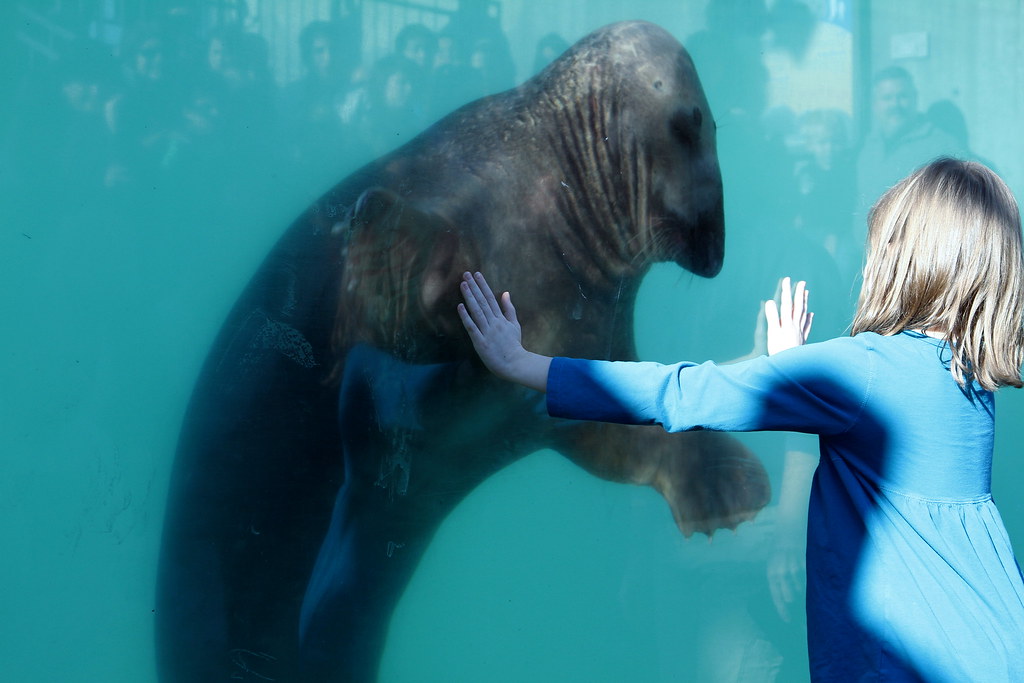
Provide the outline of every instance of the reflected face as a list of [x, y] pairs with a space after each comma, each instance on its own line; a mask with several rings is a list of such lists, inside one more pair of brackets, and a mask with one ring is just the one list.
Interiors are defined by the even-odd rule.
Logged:
[[878, 130], [884, 138], [889, 139], [901, 133], [911, 122], [917, 111], [916, 93], [912, 84], [904, 79], [889, 79], [878, 82], [875, 87], [873, 93], [873, 112], [875, 124]]
[[818, 167], [824, 170], [831, 170], [838, 147], [833, 132], [828, 126], [821, 124], [807, 124], [802, 127], [801, 132], [807, 150]]
[[220, 39], [216, 38], [210, 41], [208, 49], [207, 57], [209, 68], [215, 72], [220, 72], [223, 68], [223, 59], [224, 47], [223, 43]]
[[97, 111], [99, 103], [99, 85], [82, 80], [74, 80], [66, 83], [62, 88], [62, 92], [69, 105], [76, 111], [86, 113]]
[[137, 75], [145, 79], [152, 80], [159, 80], [162, 75], [162, 63], [163, 59], [162, 48], [159, 40], [155, 39], [149, 39], [141, 45], [135, 55], [134, 68]]
[[183, 114], [188, 125], [190, 131], [194, 133], [205, 134], [213, 131], [219, 112], [216, 101], [212, 98], [204, 95], [197, 95], [183, 110]]
[[331, 56], [330, 48], [327, 37], [319, 36], [313, 39], [310, 51], [311, 59], [311, 64], [314, 71], [321, 74], [326, 74], [330, 66]]
[[433, 67], [438, 68], [453, 63], [453, 53], [454, 45], [451, 37], [442, 36], [438, 38], [437, 49], [433, 62]]
[[406, 45], [403, 54], [406, 58], [415, 63], [421, 67], [425, 67], [427, 59], [427, 47], [423, 40], [413, 40], [409, 41]]

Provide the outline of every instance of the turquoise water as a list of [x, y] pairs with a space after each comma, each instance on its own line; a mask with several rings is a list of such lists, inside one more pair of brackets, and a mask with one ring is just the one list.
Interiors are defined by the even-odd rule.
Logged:
[[[532, 77], [538, 40], [554, 31], [569, 44], [610, 21], [639, 18], [659, 23], [691, 49], [717, 122], [727, 222], [726, 262], [720, 277], [704, 281], [671, 264], [657, 264], [644, 279], [636, 304], [635, 327], [639, 356], [655, 360], [739, 358], [754, 347], [757, 308], [782, 274], [810, 281], [818, 338], [844, 331], [856, 282], [858, 215], [864, 210], [853, 167], [862, 138], [873, 128], [871, 74], [895, 63], [912, 76], [920, 112], [947, 101], [963, 112], [971, 154], [992, 164], [1021, 197], [1024, 161], [1017, 125], [1024, 106], [1020, 48], [1024, 16], [1018, 2], [781, 2], [760, 13], [756, 2], [559, 1], [541, 11], [520, 0], [481, 4], [487, 17], [451, 33], [456, 42], [498, 25], [508, 42], [508, 66], [494, 51], [477, 57], [493, 67], [476, 92], [434, 86], [398, 115], [360, 118], [359, 74], [353, 68], [322, 119], [297, 107], [304, 70], [298, 45], [301, 26], [323, 19], [349, 40], [335, 51], [335, 63], [372, 65], [391, 51], [399, 29], [415, 21], [443, 34], [457, 3], [313, 2], [167, 3], [181, 11], [165, 13], [141, 3], [24, 3], [8, 9], [2, 56], [9, 97], [0, 142], [3, 241], [0, 286], [6, 323], [2, 360], [0, 543], [7, 551], [0, 568], [0, 676], [21, 681], [157, 681], [156, 583], [176, 446], [190, 395], [215, 335], [248, 280], [285, 228], [323, 191], [467, 99]], [[800, 581], [801, 489], [813, 464], [813, 443], [773, 434], [740, 437], [762, 459], [772, 481], [772, 502], [753, 520], [732, 531], [683, 539], [662, 497], [650, 489], [598, 480], [550, 449], [540, 450], [506, 467], [476, 488], [446, 517], [397, 603], [380, 660], [381, 681], [797, 681], [805, 679]], [[1000, 395], [993, 491], [1018, 550], [1024, 535], [1023, 469], [1019, 457], [1024, 394], [1008, 389]], [[233, 43], [233, 82], [246, 96], [238, 101], [195, 86], [217, 31], [233, 25], [267, 51]], [[773, 603], [768, 572], [785, 565], [792, 584], [791, 600]], [[258, 661], [235, 659], [235, 680], [261, 680]], [[142, 79], [157, 52], [162, 60], [153, 84]]]

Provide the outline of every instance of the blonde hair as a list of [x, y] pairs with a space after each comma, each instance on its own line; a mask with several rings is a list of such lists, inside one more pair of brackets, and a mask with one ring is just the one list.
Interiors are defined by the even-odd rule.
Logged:
[[868, 241], [863, 283], [852, 330], [853, 335], [866, 330], [888, 336], [907, 330], [940, 330], [952, 351], [950, 371], [961, 387], [972, 379], [989, 391], [1004, 386], [1022, 387], [1020, 368], [1024, 357], [1024, 268], [1022, 264], [1021, 223], [1018, 205], [1008, 187], [995, 173], [982, 164], [943, 157], [923, 166], [887, 191], [872, 208], [868, 220]]

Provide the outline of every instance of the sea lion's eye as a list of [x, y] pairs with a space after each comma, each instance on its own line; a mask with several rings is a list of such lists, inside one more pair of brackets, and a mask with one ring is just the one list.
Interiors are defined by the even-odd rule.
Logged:
[[674, 137], [682, 143], [686, 145], [696, 145], [699, 139], [700, 125], [702, 118], [701, 112], [696, 108], [691, 112], [677, 111], [671, 118], [669, 123], [671, 131]]

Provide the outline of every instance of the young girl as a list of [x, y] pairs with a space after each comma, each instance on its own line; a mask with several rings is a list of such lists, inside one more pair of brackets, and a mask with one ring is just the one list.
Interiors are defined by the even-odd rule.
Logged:
[[1021, 386], [1020, 368], [1024, 351], [1024, 271], [1019, 210], [1009, 190], [995, 174], [980, 164], [942, 158], [914, 172], [883, 195], [871, 212], [864, 280], [851, 337], [803, 346], [811, 324], [802, 282], [792, 296], [785, 280], [781, 309], [767, 302], [769, 355], [727, 366], [596, 361], [545, 357], [523, 349], [519, 324], [507, 291], [498, 303], [481, 274], [464, 276], [459, 314], [483, 362], [497, 375], [547, 393], [547, 409], [552, 416], [637, 424], [659, 424], [669, 431], [704, 429], [728, 431], [785, 430], [819, 434], [821, 455], [810, 497], [807, 557], [807, 618], [811, 674], [814, 681], [1024, 681], [1024, 580], [989, 489], [994, 429], [994, 390], [1001, 385]]

